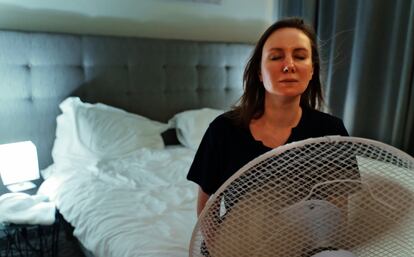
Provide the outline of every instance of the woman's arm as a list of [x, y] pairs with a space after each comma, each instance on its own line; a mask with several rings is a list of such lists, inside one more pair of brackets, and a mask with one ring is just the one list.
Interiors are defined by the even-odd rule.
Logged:
[[198, 194], [197, 211], [197, 216], [199, 216], [204, 208], [210, 196], [206, 193], [203, 191], [201, 187], [199, 187]]

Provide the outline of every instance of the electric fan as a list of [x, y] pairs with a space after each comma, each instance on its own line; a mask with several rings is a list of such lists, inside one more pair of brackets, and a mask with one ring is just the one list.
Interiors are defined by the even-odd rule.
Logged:
[[320, 138], [314, 138], [288, 144], [274, 149], [249, 162], [224, 183], [210, 199], [200, 216], [194, 229], [190, 245], [190, 257], [303, 257], [318, 256], [405, 257], [414, 256], [414, 158], [396, 148], [373, 140], [351, 137], [329, 136]]

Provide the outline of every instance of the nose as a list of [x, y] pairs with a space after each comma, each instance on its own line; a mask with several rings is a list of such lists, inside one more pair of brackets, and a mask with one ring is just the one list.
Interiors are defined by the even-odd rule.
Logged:
[[292, 72], [292, 73], [296, 72], [296, 69], [293, 59], [294, 58], [288, 57], [287, 56], [283, 64], [282, 69], [283, 73], [285, 73]]

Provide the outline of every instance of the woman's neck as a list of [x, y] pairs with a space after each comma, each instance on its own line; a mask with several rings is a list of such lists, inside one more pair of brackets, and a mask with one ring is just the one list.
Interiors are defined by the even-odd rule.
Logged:
[[290, 136], [292, 129], [298, 125], [302, 115], [302, 110], [300, 106], [300, 101], [280, 102], [275, 102], [265, 101], [264, 112], [262, 116], [257, 119], [251, 121], [249, 127], [251, 134], [256, 141], [261, 141], [263, 145], [272, 148], [285, 144]]
[[264, 111], [263, 115], [259, 118], [268, 126], [277, 127], [279, 128], [296, 127], [300, 120], [302, 114], [302, 110], [300, 106], [300, 98], [293, 101], [265, 101]]

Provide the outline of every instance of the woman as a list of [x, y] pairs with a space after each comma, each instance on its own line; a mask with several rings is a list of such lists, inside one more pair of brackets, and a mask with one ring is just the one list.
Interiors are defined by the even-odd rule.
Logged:
[[244, 71], [244, 92], [239, 103], [233, 110], [218, 117], [211, 123], [203, 138], [188, 174], [187, 178], [199, 185], [197, 214], [200, 214], [209, 198], [227, 179], [248, 162], [260, 155], [274, 148], [290, 142], [316, 137], [331, 135], [337, 135], [348, 136], [348, 133], [340, 119], [325, 113], [318, 111], [323, 102], [322, 87], [320, 80], [320, 64], [315, 32], [299, 18], [288, 18], [275, 23], [266, 30], [257, 43], [252, 55]]

